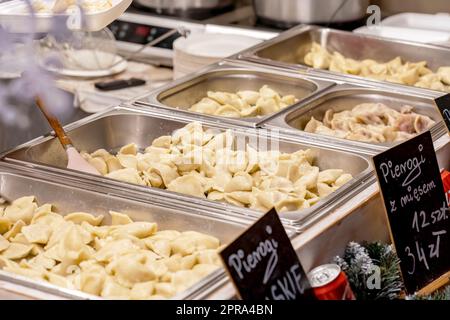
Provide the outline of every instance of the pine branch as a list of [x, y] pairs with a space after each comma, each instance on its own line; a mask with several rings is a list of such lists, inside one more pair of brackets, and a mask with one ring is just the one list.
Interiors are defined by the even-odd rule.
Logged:
[[[344, 258], [336, 257], [335, 262], [339, 265], [346, 274], [353, 291], [357, 299], [362, 300], [390, 299], [394, 299], [398, 298], [402, 288], [399, 265], [399, 260], [391, 246], [378, 243], [373, 243], [361, 245], [351, 241], [347, 246], [344, 254]], [[379, 267], [380, 273], [380, 288], [369, 288], [368, 284], [368, 280], [374, 280], [370, 277], [374, 277], [375, 267]]]
[[415, 295], [409, 296], [406, 298], [409, 300], [450, 300], [450, 286], [446, 286], [445, 288], [434, 293], [430, 295], [422, 296]]
[[365, 243], [364, 246], [375, 264], [380, 267], [381, 284], [381, 288], [373, 294], [375, 299], [397, 299], [402, 289], [403, 285], [401, 278], [399, 263], [401, 262], [395, 252], [393, 251], [391, 246], [376, 242], [374, 243]]

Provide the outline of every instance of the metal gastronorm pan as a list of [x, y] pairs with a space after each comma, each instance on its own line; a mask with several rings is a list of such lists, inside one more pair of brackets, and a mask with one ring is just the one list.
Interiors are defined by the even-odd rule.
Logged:
[[[110, 222], [109, 210], [119, 211], [128, 214], [133, 220], [157, 222], [159, 230], [174, 229], [182, 231], [192, 230], [212, 235], [220, 239], [222, 244], [230, 243], [250, 225], [250, 220], [234, 218], [224, 219], [211, 210], [194, 209], [185, 204], [167, 203], [166, 199], [150, 199], [137, 201], [133, 199], [133, 192], [128, 190], [126, 198], [105, 187], [93, 186], [80, 181], [74, 182], [68, 182], [51, 174], [46, 174], [27, 168], [1, 163], [0, 168], [0, 194], [9, 200], [24, 196], [35, 195], [39, 204], [48, 203], [53, 203], [59, 213], [64, 214], [81, 211], [88, 212], [94, 215], [104, 215], [106, 224]], [[72, 299], [98, 299], [99, 297], [87, 294], [77, 290], [66, 289], [0, 270], [0, 280], [10, 282], [50, 294]], [[191, 299], [196, 298], [220, 280], [226, 277], [224, 269], [217, 270], [193, 286], [175, 297], [177, 299]]]
[[[300, 134], [308, 136], [318, 136], [315, 134], [302, 131], [312, 117], [318, 120], [322, 120], [326, 111], [331, 109], [337, 112], [348, 110], [361, 103], [382, 103], [394, 109], [399, 110], [404, 105], [408, 105], [414, 108], [413, 112], [428, 116], [437, 122], [430, 128], [434, 141], [446, 133], [442, 118], [432, 99], [425, 96], [399, 93], [394, 91], [383, 90], [352, 85], [338, 85], [327, 89], [313, 99], [313, 100], [295, 107], [269, 119], [260, 125], [269, 128], [276, 128], [296, 135]], [[397, 143], [368, 143], [349, 140], [323, 135], [321, 136], [326, 139], [331, 139], [350, 144], [356, 147], [360, 146], [378, 151], [391, 147]]]
[[[191, 106], [207, 96], [207, 91], [218, 91], [234, 93], [244, 90], [253, 90], [258, 91], [263, 85], [267, 85], [282, 95], [293, 95], [299, 100], [298, 104], [336, 83], [330, 81], [320, 80], [310, 77], [303, 76], [299, 74], [267, 69], [256, 66], [241, 65], [222, 62], [205, 68], [198, 72], [159, 88], [144, 96], [137, 99], [135, 103], [138, 105], [151, 106], [165, 109], [169, 111], [176, 111], [193, 115], [200, 119], [206, 119], [250, 127], [254, 127], [274, 114], [265, 116], [242, 118], [230, 118], [193, 112], [188, 110]], [[295, 104], [284, 109], [290, 109]]]
[[381, 62], [386, 62], [398, 56], [412, 62], [427, 61], [429, 68], [435, 71], [440, 67], [450, 65], [450, 48], [412, 42], [388, 39], [314, 26], [299, 26], [283, 33], [277, 37], [248, 49], [230, 59], [239, 59], [278, 68], [296, 70], [309, 75], [322, 76], [328, 79], [357, 83], [396, 88], [407, 90], [422, 91], [427, 92], [432, 90], [418, 88], [365, 78], [360, 76], [349, 75], [341, 73], [318, 69], [314, 69], [304, 64], [304, 57], [309, 51], [313, 42], [317, 42], [323, 46], [331, 52], [337, 51], [349, 58], [358, 60], [371, 59]]
[[[319, 146], [312, 141], [286, 137], [280, 134], [275, 130], [271, 132], [247, 128], [232, 127], [226, 124], [204, 123], [204, 127], [221, 131], [225, 129], [233, 129], [233, 133], [244, 140], [244, 147], [248, 142], [256, 148], [263, 146], [268, 149], [277, 148], [283, 152], [294, 152], [300, 149], [305, 149], [309, 148], [315, 151], [318, 159], [316, 164], [322, 169], [340, 168], [353, 175], [354, 179], [335, 192], [319, 201], [315, 206], [301, 211], [281, 214], [283, 221], [292, 225], [301, 225], [309, 223], [337, 205], [340, 201], [344, 201], [346, 195], [350, 196], [354, 190], [363, 186], [362, 181], [368, 176], [373, 174], [371, 166], [366, 157], [356, 154], [354, 150], [344, 151], [333, 143], [328, 146], [320, 142]], [[131, 107], [121, 106], [76, 122], [66, 128], [74, 144], [81, 150], [92, 152], [100, 148], [115, 152], [123, 145], [134, 142], [141, 148], [148, 146], [152, 140], [163, 135], [167, 135], [191, 122], [193, 118], [184, 118], [179, 115], [162, 115], [152, 111]], [[66, 169], [67, 158], [66, 154], [57, 139], [48, 136], [38, 138], [11, 151], [4, 154], [5, 161], [19, 163], [48, 171], [59, 172], [66, 177], [78, 177], [100, 185], [107, 185], [111, 188], [141, 192], [144, 199], [150, 195], [160, 195], [167, 199], [180, 200], [201, 207], [205, 206], [222, 210], [225, 216], [234, 215], [245, 215], [255, 218], [261, 217], [261, 212], [190, 196], [156, 188], [151, 188], [122, 182], [108, 178], [96, 176]]]

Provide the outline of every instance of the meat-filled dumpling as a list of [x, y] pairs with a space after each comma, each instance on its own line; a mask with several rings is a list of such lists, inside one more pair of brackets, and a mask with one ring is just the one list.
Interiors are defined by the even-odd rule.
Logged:
[[411, 138], [414, 135], [425, 131], [432, 127], [435, 123], [430, 117], [413, 112], [413, 108], [407, 105], [401, 106], [400, 112], [381, 103], [363, 103], [354, 107], [353, 109], [336, 112], [331, 109], [326, 111], [323, 121], [316, 120], [313, 116], [306, 124], [304, 131], [314, 133], [328, 135], [346, 139], [375, 143], [396, 142]]

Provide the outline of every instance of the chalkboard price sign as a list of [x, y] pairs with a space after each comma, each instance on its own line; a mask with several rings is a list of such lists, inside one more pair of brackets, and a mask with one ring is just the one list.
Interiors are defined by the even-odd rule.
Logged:
[[436, 99], [435, 98], [435, 103], [437, 106], [443, 118], [449, 132], [450, 134], [450, 94], [448, 94]]
[[425, 287], [445, 274], [450, 270], [450, 218], [443, 186], [430, 132], [426, 132], [380, 154], [373, 158], [390, 226], [391, 235], [398, 255], [401, 261], [400, 265], [407, 292], [411, 294]]
[[309, 282], [275, 209], [272, 209], [220, 253], [222, 259], [242, 299], [247, 300], [292, 300], [315, 299]]

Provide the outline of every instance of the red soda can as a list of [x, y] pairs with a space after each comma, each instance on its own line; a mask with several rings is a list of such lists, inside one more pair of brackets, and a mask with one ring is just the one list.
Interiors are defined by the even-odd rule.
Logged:
[[441, 175], [446, 196], [447, 201], [450, 205], [450, 172], [445, 170], [442, 170]]
[[356, 300], [352, 290], [345, 274], [337, 264], [326, 264], [315, 268], [308, 273], [308, 277], [314, 293], [318, 300]]

